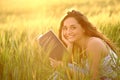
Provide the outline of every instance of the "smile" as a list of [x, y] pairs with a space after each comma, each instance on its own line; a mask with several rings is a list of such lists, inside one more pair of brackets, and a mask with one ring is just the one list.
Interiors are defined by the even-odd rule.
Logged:
[[70, 39], [74, 37], [75, 36], [67, 36], [67, 39]]

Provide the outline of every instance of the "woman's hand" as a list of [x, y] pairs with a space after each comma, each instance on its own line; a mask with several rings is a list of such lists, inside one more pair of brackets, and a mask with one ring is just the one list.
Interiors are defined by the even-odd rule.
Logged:
[[68, 51], [70, 51], [71, 52], [73, 47], [73, 43], [72, 43], [68, 40], [65, 38], [63, 31], [62, 32], [62, 40], [66, 43]]
[[63, 65], [62, 61], [56, 61], [55, 59], [49, 58], [50, 62], [50, 65], [55, 68], [59, 66], [62, 66]]

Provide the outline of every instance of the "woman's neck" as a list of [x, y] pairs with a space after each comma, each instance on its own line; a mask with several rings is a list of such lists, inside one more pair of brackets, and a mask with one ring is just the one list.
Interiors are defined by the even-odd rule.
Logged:
[[78, 40], [77, 42], [76, 40], [76, 43], [80, 48], [85, 49], [86, 49], [88, 41], [90, 37], [88, 36], [84, 36], [83, 38]]

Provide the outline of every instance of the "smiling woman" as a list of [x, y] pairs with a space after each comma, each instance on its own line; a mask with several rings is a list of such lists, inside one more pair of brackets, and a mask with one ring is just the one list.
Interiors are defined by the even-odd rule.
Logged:
[[[73, 11], [68, 11], [67, 13], [62, 20], [60, 24], [59, 32], [59, 36], [60, 40], [64, 43], [67, 49], [70, 54], [69, 61], [67, 62], [68, 64], [68, 68], [70, 68], [70, 76], [72, 80], [93, 80], [117, 80], [116, 78], [118, 74], [117, 73], [113, 68], [115, 68], [117, 67], [116, 63], [117, 63], [118, 56], [116, 54], [116, 50], [111, 43], [111, 41], [100, 32], [98, 31], [96, 27], [92, 25], [92, 24], [87, 18], [87, 17], [80, 12], [75, 10], [71, 10]], [[57, 61], [50, 60], [51, 63], [52, 61], [52, 66], [56, 68], [56, 66], [58, 66], [65, 62], [64, 61], [58, 62], [58, 64], [57, 65]], [[75, 75], [75, 78], [77, 75], [77, 79], [73, 79]], [[90, 79], [86, 79], [87, 76]], [[84, 76], [83, 78], [81, 77]]]

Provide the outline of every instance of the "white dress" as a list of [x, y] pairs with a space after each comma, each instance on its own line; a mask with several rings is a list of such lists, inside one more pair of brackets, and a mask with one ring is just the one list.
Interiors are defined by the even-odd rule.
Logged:
[[104, 77], [108, 77], [104, 80], [110, 80], [114, 79], [117, 75], [115, 68], [116, 70], [117, 66], [116, 64], [118, 63], [116, 63], [118, 58], [115, 52], [107, 45], [107, 46], [109, 50], [109, 51], [108, 55], [104, 58], [103, 58], [100, 68], [100, 72], [101, 78], [103, 76]]

